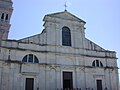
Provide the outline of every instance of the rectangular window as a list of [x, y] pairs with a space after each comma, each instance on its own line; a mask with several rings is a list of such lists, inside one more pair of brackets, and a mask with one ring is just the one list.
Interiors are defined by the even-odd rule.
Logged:
[[34, 78], [26, 78], [26, 81], [25, 90], [34, 90]]
[[102, 80], [96, 80], [97, 88], [97, 90], [102, 90]]
[[69, 89], [67, 88], [72, 89], [73, 87], [73, 79], [72, 72], [63, 72], [63, 89]]

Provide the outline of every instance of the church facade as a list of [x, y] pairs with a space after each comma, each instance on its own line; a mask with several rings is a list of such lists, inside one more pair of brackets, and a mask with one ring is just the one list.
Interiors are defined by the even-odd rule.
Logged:
[[10, 0], [0, 0], [0, 90], [65, 90], [69, 89], [80, 90], [118, 90], [118, 82], [119, 84], [118, 76], [118, 72], [116, 52], [114, 51], [105, 50], [105, 49], [96, 44], [85, 37], [85, 28], [84, 26], [86, 22], [67, 11], [66, 11], [50, 14], [45, 15], [44, 20], [43, 18], [44, 23], [44, 27], [43, 31], [39, 34], [21, 39], [19, 40], [12, 40], [8, 39], [8, 35], [10, 26], [10, 18], [13, 10], [12, 5], [12, 1]]

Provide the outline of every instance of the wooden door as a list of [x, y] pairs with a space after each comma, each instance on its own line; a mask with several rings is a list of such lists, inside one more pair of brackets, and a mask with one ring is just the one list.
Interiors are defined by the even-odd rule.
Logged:
[[63, 72], [63, 89], [68, 89], [66, 88], [72, 89], [73, 87], [73, 79], [72, 72]]
[[102, 90], [102, 80], [98, 80], [96, 81], [97, 85], [97, 90]]
[[34, 78], [26, 78], [26, 83], [25, 90], [34, 90]]

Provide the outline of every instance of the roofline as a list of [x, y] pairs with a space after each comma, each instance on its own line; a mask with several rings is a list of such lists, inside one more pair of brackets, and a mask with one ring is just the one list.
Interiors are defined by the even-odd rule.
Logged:
[[46, 14], [43, 19], [44, 22], [46, 20], [44, 19], [48, 16], [50, 16], [62, 13], [67, 12], [68, 13], [79, 20], [85, 24], [87, 23], [83, 20], [72, 14], [66, 10], [62, 12], [53, 13], [49, 14]]

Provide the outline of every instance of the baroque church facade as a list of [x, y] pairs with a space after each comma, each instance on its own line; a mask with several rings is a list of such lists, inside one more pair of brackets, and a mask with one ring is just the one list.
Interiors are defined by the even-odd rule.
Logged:
[[106, 50], [88, 39], [85, 36], [85, 28], [84, 26], [86, 22], [67, 11], [66, 11], [50, 14], [45, 15], [44, 20], [43, 18], [44, 24], [44, 30], [39, 34], [17, 40], [12, 40], [8, 39], [8, 35], [10, 27], [10, 20], [13, 9], [12, 4], [13, 4], [11, 0], [0, 0], [0, 90], [73, 90], [71, 89], [78, 90], [118, 90], [118, 82], [119, 84], [118, 75], [118, 71], [116, 53], [117, 52], [113, 51]]

